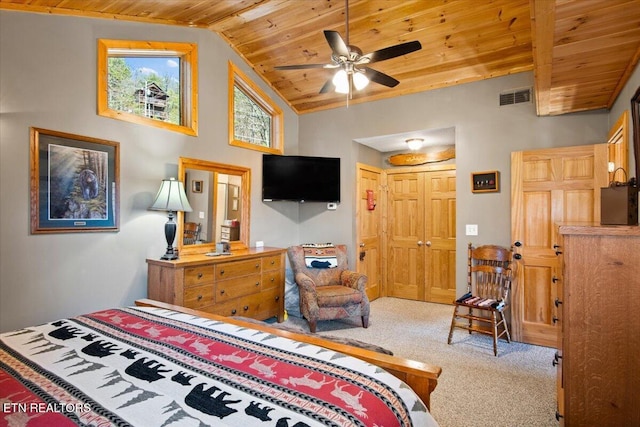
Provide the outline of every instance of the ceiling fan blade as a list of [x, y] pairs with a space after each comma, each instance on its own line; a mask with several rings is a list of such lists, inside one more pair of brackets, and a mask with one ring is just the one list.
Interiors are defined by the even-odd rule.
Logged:
[[308, 69], [315, 69], [322, 68], [326, 69], [335, 68], [337, 67], [337, 65], [331, 64], [301, 64], [297, 65], [291, 65], [277, 66], [273, 68], [276, 70], [287, 70]]
[[382, 61], [407, 54], [421, 49], [421, 45], [419, 41], [413, 41], [396, 45], [378, 50], [361, 56], [358, 62], [363, 63], [362, 59], [367, 58], [369, 59], [368, 63], [378, 62]]
[[388, 87], [394, 87], [398, 85], [399, 81], [392, 77], [388, 75], [368, 67], [362, 67], [365, 73], [369, 80]]
[[331, 92], [335, 90], [335, 86], [332, 81], [332, 78], [328, 79], [321, 89], [319, 93], [321, 94]]
[[349, 57], [349, 49], [345, 42], [337, 31], [325, 30], [324, 33], [325, 37], [335, 56]]

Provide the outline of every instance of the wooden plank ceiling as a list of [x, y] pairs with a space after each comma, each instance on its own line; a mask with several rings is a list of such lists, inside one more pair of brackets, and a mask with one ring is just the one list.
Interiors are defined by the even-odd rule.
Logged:
[[[556, 115], [610, 107], [631, 75], [640, 57], [640, 0], [350, 0], [349, 5], [349, 44], [357, 46], [365, 53], [407, 41], [418, 40], [422, 45], [422, 50], [371, 65], [372, 68], [392, 76], [401, 82], [394, 89], [372, 83], [363, 91], [355, 93], [350, 103], [360, 103], [533, 70], [535, 78], [535, 101], [539, 115]], [[1, 9], [186, 26], [208, 29], [221, 35], [298, 114], [345, 106], [346, 96], [334, 93], [319, 94], [319, 90], [335, 71], [330, 69], [274, 70], [274, 66], [331, 62], [331, 52], [322, 30], [336, 30], [346, 39], [345, 0], [0, 0]]]

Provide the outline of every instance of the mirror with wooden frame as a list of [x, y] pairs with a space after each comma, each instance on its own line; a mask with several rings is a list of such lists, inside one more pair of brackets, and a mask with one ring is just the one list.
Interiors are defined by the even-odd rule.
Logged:
[[[179, 180], [183, 182], [193, 212], [179, 212], [177, 217], [178, 229], [176, 241], [180, 255], [199, 254], [216, 251], [216, 243], [229, 242], [231, 252], [249, 248], [250, 210], [250, 169], [244, 167], [188, 158], [180, 157], [178, 167]], [[194, 225], [195, 232], [189, 233], [190, 225]]]

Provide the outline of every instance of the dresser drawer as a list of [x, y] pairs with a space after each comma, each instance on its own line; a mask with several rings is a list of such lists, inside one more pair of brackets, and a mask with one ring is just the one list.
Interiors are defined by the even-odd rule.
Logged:
[[282, 257], [279, 255], [272, 255], [274, 256], [263, 257], [262, 260], [262, 270], [264, 271], [269, 270], [280, 269], [282, 264]]
[[[278, 309], [281, 298], [277, 289], [273, 289], [243, 298], [244, 305], [242, 307], [245, 312], [244, 316], [251, 317], [262, 320], [279, 315], [278, 314]], [[245, 307], [249, 307], [248, 310], [244, 310]]]
[[185, 289], [184, 294], [184, 306], [190, 308], [198, 309], [215, 303], [214, 296], [214, 288], [213, 284], [205, 284], [207, 285], [193, 286]]
[[184, 277], [184, 282], [186, 287], [199, 285], [212, 282], [214, 278], [214, 269], [213, 265], [204, 266], [185, 268]]
[[239, 316], [250, 317], [262, 320], [279, 315], [280, 296], [277, 289], [273, 289], [275, 290], [255, 294], [232, 300], [222, 303], [218, 303], [212, 308], [211, 312], [224, 316]]
[[258, 273], [261, 271], [261, 259], [252, 259], [254, 260], [237, 261], [216, 265], [215, 274], [217, 280], [223, 280]]
[[216, 302], [223, 302], [235, 298], [256, 293], [260, 291], [261, 277], [259, 274], [255, 274], [247, 276], [243, 276], [216, 282]]
[[262, 276], [262, 290], [272, 289], [278, 287], [282, 284], [283, 279], [281, 270], [272, 270], [270, 271], [263, 271]]

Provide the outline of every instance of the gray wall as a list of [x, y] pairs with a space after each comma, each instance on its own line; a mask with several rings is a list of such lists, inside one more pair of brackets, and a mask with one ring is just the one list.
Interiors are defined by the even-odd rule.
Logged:
[[[334, 241], [355, 245], [355, 162], [383, 166], [383, 156], [374, 150], [356, 143], [352, 139], [430, 128], [455, 127], [458, 176], [457, 229], [460, 254], [470, 239], [464, 236], [464, 223], [479, 224], [479, 235], [471, 241], [510, 245], [510, 151], [605, 142], [609, 126], [619, 115], [617, 103], [613, 111], [538, 118], [532, 103], [498, 108], [497, 98], [499, 91], [533, 85], [531, 72], [345, 108], [297, 116], [248, 68], [222, 40], [209, 31], [166, 26], [0, 11], [0, 332], [107, 307], [130, 304], [137, 298], [146, 296], [146, 258], [158, 258], [164, 251], [164, 213], [147, 211], [162, 179], [176, 174], [179, 155], [245, 166], [252, 168], [251, 241], [262, 240], [268, 245], [284, 247], [306, 241]], [[97, 233], [29, 235], [29, 130], [31, 126], [112, 140], [121, 143], [120, 200], [121, 227], [119, 233]], [[96, 116], [96, 40], [100, 38], [196, 42], [199, 50], [199, 137], [192, 137]], [[342, 202], [336, 211], [328, 211], [325, 204], [263, 203], [260, 199], [261, 154], [227, 145], [227, 63], [230, 58], [247, 73], [285, 110], [285, 154], [336, 156], [342, 159]], [[502, 171], [501, 193], [495, 194], [470, 194], [470, 172], [494, 169]], [[639, 80], [637, 69], [619, 108], [626, 108]], [[464, 257], [458, 257], [458, 289], [464, 288]]]
[[[355, 241], [351, 226], [355, 217], [355, 163], [373, 161], [351, 140], [381, 135], [395, 134], [430, 128], [456, 127], [457, 200], [457, 252], [464, 255], [457, 257], [457, 289], [460, 294], [466, 287], [466, 247], [469, 242], [478, 244], [491, 243], [509, 246], [511, 242], [510, 235], [510, 153], [516, 151], [607, 142], [608, 114], [604, 111], [567, 115], [556, 117], [537, 117], [533, 103], [499, 107], [498, 94], [504, 90], [533, 86], [533, 73], [521, 73], [515, 75], [441, 89], [365, 104], [300, 116], [300, 151], [311, 154], [320, 151], [343, 158], [342, 172], [344, 172], [342, 202], [337, 211], [301, 211], [301, 235], [325, 236], [324, 240], [350, 243], [350, 259], [354, 259]], [[470, 179], [471, 171], [499, 170], [501, 174], [501, 192], [471, 194]], [[478, 224], [479, 236], [464, 236], [465, 224]], [[379, 157], [373, 166], [384, 166], [383, 157]]]
[[[177, 175], [177, 161], [180, 156], [190, 157], [244, 166], [252, 169], [252, 207], [251, 241], [262, 240], [270, 246], [286, 246], [297, 242], [297, 207], [277, 210], [263, 204], [260, 198], [262, 153], [227, 145], [227, 60], [231, 59], [247, 73], [252, 72], [223, 40], [210, 31], [177, 27], [4, 11], [0, 11], [0, 240], [0, 331], [107, 307], [130, 304], [137, 298], [146, 296], [146, 258], [159, 258], [166, 249], [163, 227], [167, 219], [166, 213], [147, 210], [163, 178]], [[120, 231], [116, 233], [96, 233], [29, 235], [29, 130], [32, 126], [120, 142]], [[100, 38], [194, 42], [198, 44], [199, 64], [199, 136], [193, 137], [98, 116], [96, 112], [96, 41]], [[288, 152], [297, 152], [298, 116], [259, 79], [253, 78], [285, 112], [285, 146]]]

